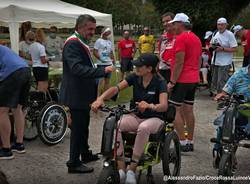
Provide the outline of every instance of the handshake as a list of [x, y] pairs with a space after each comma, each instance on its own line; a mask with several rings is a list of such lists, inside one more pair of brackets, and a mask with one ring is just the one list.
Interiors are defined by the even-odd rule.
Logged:
[[111, 73], [115, 71], [116, 70], [115, 66], [108, 66], [106, 67], [105, 68], [105, 73]]

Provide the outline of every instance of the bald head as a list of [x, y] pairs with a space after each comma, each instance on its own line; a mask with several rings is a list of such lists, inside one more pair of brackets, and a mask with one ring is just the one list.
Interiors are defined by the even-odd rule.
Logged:
[[149, 35], [149, 27], [144, 27], [144, 33], [145, 35]]
[[124, 31], [124, 35], [123, 35], [125, 39], [129, 39], [130, 35], [129, 31]]

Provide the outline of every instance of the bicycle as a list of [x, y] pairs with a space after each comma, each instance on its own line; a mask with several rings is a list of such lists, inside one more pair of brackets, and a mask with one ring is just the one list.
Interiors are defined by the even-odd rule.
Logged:
[[[244, 96], [240, 95], [232, 95], [228, 98], [224, 98], [223, 100], [225, 103], [226, 108], [223, 112], [224, 114], [223, 123], [221, 129], [222, 135], [220, 140], [212, 137], [211, 142], [219, 144], [223, 147], [219, 152], [219, 157], [217, 161], [219, 163], [218, 168], [218, 176], [227, 177], [232, 177], [235, 172], [237, 168], [237, 164], [236, 153], [238, 147], [250, 148], [250, 144], [242, 143], [239, 141], [246, 140], [250, 140], [250, 132], [247, 124], [243, 125], [237, 125], [236, 118], [240, 115], [250, 118], [250, 108], [249, 104], [244, 100]], [[228, 180], [221, 178], [217, 183], [224, 184], [228, 184], [232, 183], [232, 180]]]
[[[170, 105], [169, 105], [167, 114], [166, 113], [164, 126], [155, 134], [151, 134], [149, 138], [149, 142], [145, 146], [144, 153], [139, 162], [137, 169], [139, 173], [137, 180], [137, 183], [139, 183], [142, 175], [142, 171], [147, 170], [147, 184], [153, 184], [154, 182], [152, 171], [152, 166], [159, 164], [162, 160], [162, 164], [163, 172], [164, 176], [179, 176], [181, 164], [181, 155], [179, 139], [175, 131], [174, 130], [173, 121], [175, 117], [175, 107]], [[117, 167], [117, 152], [118, 146], [117, 139], [117, 135], [119, 127], [118, 122], [122, 117], [125, 114], [136, 112], [136, 109], [127, 110], [125, 106], [117, 106], [111, 108], [106, 106], [101, 109], [105, 112], [109, 112], [109, 114], [105, 121], [103, 128], [102, 144], [101, 149], [101, 153], [104, 157], [103, 168], [100, 174], [98, 179], [97, 184], [116, 184], [120, 183], [120, 179]], [[124, 143], [124, 152], [125, 162], [127, 166], [131, 162], [132, 154], [132, 149], [135, 141], [136, 133], [122, 132], [122, 136]], [[168, 183], [177, 183], [173, 180]]]

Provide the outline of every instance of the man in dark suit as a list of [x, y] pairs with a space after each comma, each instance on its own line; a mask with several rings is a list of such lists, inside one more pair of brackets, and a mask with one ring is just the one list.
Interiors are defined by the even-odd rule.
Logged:
[[60, 99], [61, 103], [69, 107], [72, 120], [70, 143], [70, 157], [67, 163], [69, 173], [86, 173], [93, 172], [94, 169], [86, 166], [80, 160], [81, 153], [83, 157], [83, 161], [88, 162], [96, 159], [89, 150], [88, 142], [90, 114], [90, 104], [97, 98], [97, 84], [96, 79], [105, 76], [105, 74], [113, 72], [115, 67], [111, 66], [104, 68], [95, 68], [93, 63], [88, 45], [89, 41], [94, 35], [96, 27], [96, 22], [95, 18], [89, 15], [80, 15], [76, 21], [75, 33], [66, 40], [64, 47], [62, 56], [63, 58], [63, 75], [62, 84], [60, 92]]

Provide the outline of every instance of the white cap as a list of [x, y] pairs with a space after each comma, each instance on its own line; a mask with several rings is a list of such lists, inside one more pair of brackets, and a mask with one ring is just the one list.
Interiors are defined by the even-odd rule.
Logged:
[[228, 24], [227, 19], [223, 17], [222, 17], [217, 20], [217, 24]]
[[101, 33], [101, 37], [103, 37], [104, 34], [108, 32], [111, 32], [111, 30], [108, 26], [107, 28], [103, 29]]
[[204, 39], [208, 39], [213, 33], [212, 31], [207, 31], [205, 34], [205, 35]]
[[177, 13], [174, 18], [173, 20], [169, 21], [169, 23], [177, 22], [190, 23], [189, 17], [185, 14], [183, 13]]
[[233, 27], [233, 33], [235, 34], [239, 31], [243, 29], [244, 28], [240, 25], [237, 25]]

